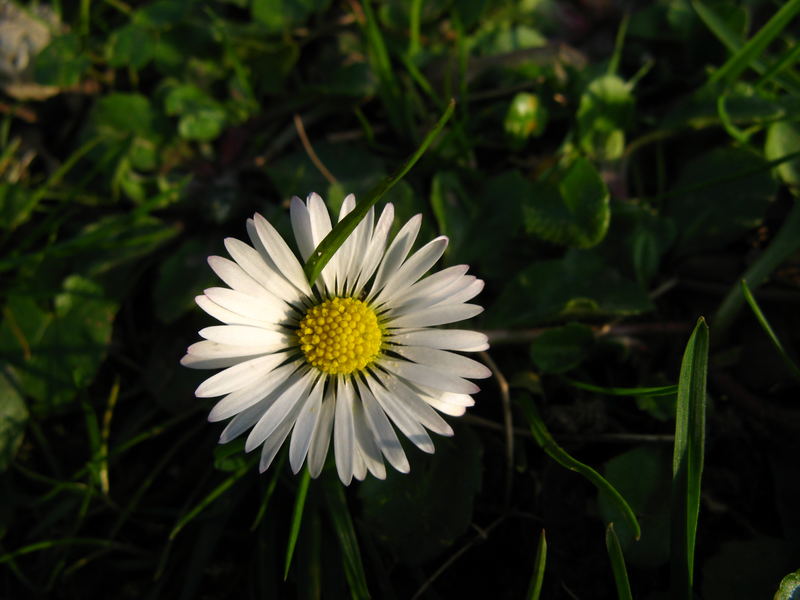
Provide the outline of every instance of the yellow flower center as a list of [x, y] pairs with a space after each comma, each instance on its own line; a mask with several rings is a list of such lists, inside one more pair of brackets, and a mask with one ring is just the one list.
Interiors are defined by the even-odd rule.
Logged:
[[297, 332], [302, 350], [310, 364], [328, 374], [345, 375], [364, 368], [376, 358], [380, 350], [382, 339], [382, 332], [375, 312], [362, 301], [349, 297], [345, 298], [335, 297], [309, 309], [300, 323]]

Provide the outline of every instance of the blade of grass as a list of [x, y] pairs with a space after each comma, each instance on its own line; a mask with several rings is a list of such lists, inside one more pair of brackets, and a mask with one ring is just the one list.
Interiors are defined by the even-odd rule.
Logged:
[[614, 75], [618, 72], [622, 52], [630, 18], [629, 13], [625, 13], [623, 16], [616, 34], [614, 50], [612, 57], [608, 64], [607, 73], [610, 75]]
[[335, 253], [364, 217], [370, 208], [376, 204], [380, 198], [405, 176], [424, 153], [453, 113], [455, 101], [451, 100], [447, 108], [437, 123], [430, 131], [417, 149], [397, 172], [391, 176], [386, 178], [368, 193], [365, 199], [358, 203], [352, 211], [328, 233], [309, 257], [304, 267], [305, 274], [312, 286], [324, 267]]
[[534, 562], [534, 569], [526, 598], [529, 600], [538, 600], [541, 593], [546, 562], [547, 546], [545, 530], [543, 528], [540, 535]]
[[[728, 87], [749, 67], [753, 68], [762, 74], [765, 69], [758, 59], [774, 39], [781, 33], [800, 10], [800, 0], [790, 0], [783, 5], [758, 32], [739, 48], [734, 50], [736, 42], [729, 33], [722, 33], [725, 29], [720, 25], [724, 25], [715, 13], [698, 0], [692, 0], [692, 4], [699, 16], [733, 53], [725, 63], [709, 77], [708, 85], [712, 86], [722, 82]], [[799, 92], [795, 82], [793, 80], [787, 88], [794, 92]]]
[[783, 360], [795, 378], [800, 379], [800, 369], [797, 365], [788, 355], [786, 351], [758, 305], [747, 284], [746, 280], [741, 280], [741, 287], [744, 298], [749, 305], [760, 324]]
[[778, 74], [787, 67], [795, 64], [800, 56], [800, 44], [795, 44], [789, 46], [782, 56], [774, 62], [764, 74], [759, 78], [754, 87], [757, 92], [767, 83], [774, 78], [777, 78]]
[[81, 538], [75, 537], [41, 541], [19, 548], [16, 550], [0, 555], [0, 564], [8, 562], [12, 560], [16, 557], [61, 546], [93, 546], [122, 551], [135, 554], [145, 554], [141, 549], [137, 549], [131, 545], [99, 538]]
[[623, 554], [620, 544], [612, 523], [609, 523], [606, 529], [605, 541], [611, 564], [616, 587], [618, 600], [632, 600], [632, 596]]
[[266, 513], [267, 508], [271, 498], [276, 488], [287, 454], [286, 452], [281, 452], [280, 458], [272, 468], [273, 472], [266, 490], [263, 497], [256, 516], [250, 528], [251, 531], [255, 531]]
[[420, 29], [422, 6], [422, 0], [412, 0], [409, 9], [409, 43], [407, 53], [409, 58], [412, 59], [420, 50]]
[[358, 542], [343, 490], [339, 482], [335, 477], [323, 475], [326, 503], [341, 550], [344, 572], [350, 588], [351, 598], [358, 600], [366, 599], [370, 597]]
[[706, 390], [709, 338], [705, 321], [701, 316], [688, 342], [684, 353], [679, 377], [673, 464], [673, 477], [671, 495], [671, 536], [670, 543], [671, 565], [671, 597], [675, 599], [688, 600], [692, 598], [694, 556], [704, 455], [705, 429]]
[[253, 457], [244, 463], [242, 467], [233, 473], [217, 486], [186, 514], [180, 518], [168, 536], [169, 541], [173, 540], [182, 529], [201, 512], [221, 495], [230, 488], [246, 473], [253, 468], [258, 457]]
[[612, 396], [668, 396], [677, 393], [677, 385], [673, 385], [649, 387], [604, 387], [577, 381], [567, 378], [563, 378], [567, 383], [576, 388]]
[[[781, 227], [769, 245], [740, 278], [747, 281], [751, 290], [756, 290], [779, 265], [788, 257], [800, 248], [800, 202], [796, 201]], [[715, 336], [719, 341], [731, 325], [742, 307], [744, 300], [741, 287], [735, 284], [721, 303], [712, 320]]]
[[566, 468], [580, 474], [593, 484], [600, 492], [606, 494], [617, 506], [634, 531], [635, 538], [639, 539], [641, 532], [638, 521], [631, 507], [619, 492], [604, 478], [595, 470], [574, 458], [556, 443], [547, 429], [538, 412], [531, 398], [527, 395], [521, 393], [518, 397], [524, 413], [529, 423], [532, 434], [535, 440], [546, 453], [557, 462]]
[[285, 558], [284, 573], [284, 581], [287, 579], [298, 537], [302, 521], [305, 504], [310, 482], [310, 474], [307, 468], [304, 469], [299, 483], [294, 506], [290, 528], [289, 536]]

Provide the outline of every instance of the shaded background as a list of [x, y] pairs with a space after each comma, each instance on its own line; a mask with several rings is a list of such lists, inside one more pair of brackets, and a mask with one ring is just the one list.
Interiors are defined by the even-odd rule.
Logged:
[[[696, 593], [705, 600], [771, 598], [783, 576], [800, 567], [797, 380], [745, 304], [724, 301], [746, 274], [763, 310], [791, 357], [798, 335], [800, 218], [794, 205], [800, 182], [800, 76], [796, 68], [798, 2], [658, 2], [217, 0], [213, 1], [0, 3], [0, 296], [0, 598], [346, 598], [370, 593], [376, 598], [525, 597], [542, 529], [549, 541], [542, 598], [616, 598], [604, 537], [606, 522], [616, 522], [635, 598], [669, 598], [669, 511], [675, 396], [637, 392], [619, 397], [573, 384], [635, 388], [675, 384], [685, 344], [698, 316], [708, 317], [711, 329], [707, 449], [696, 556]], [[283, 575], [298, 480], [281, 461], [261, 476], [240, 443], [216, 446], [222, 426], [205, 422], [211, 403], [192, 396], [205, 374], [182, 369], [177, 362], [209, 318], [194, 307], [193, 297], [216, 282], [205, 261], [228, 236], [244, 237], [244, 220], [258, 210], [287, 235], [290, 196], [319, 192], [334, 210], [350, 191], [360, 198], [412, 153], [453, 97], [456, 113], [415, 169], [387, 195], [402, 222], [419, 211], [425, 215], [421, 241], [442, 233], [452, 238], [443, 265], [465, 263], [488, 284], [479, 300], [487, 310], [469, 325], [489, 333], [495, 379], [485, 381], [468, 416], [451, 421], [456, 437], [437, 440], [433, 457], [407, 447], [413, 473], [340, 487], [334, 475], [312, 482], [288, 578]], [[533, 399], [555, 439], [572, 455], [603, 473], [635, 509], [644, 533], [637, 543], [612, 503], [580, 476], [557, 465], [534, 443], [517, 402]], [[749, 54], [741, 49], [758, 31], [766, 43]], [[786, 20], [768, 21], [783, 4]]]

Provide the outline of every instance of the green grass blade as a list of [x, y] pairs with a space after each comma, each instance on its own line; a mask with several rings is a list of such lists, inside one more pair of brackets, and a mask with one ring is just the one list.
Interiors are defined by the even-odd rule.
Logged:
[[251, 531], [255, 531], [261, 522], [265, 514], [271, 498], [275, 490], [287, 456], [287, 452], [282, 452], [279, 459], [272, 468], [273, 472], [263, 497], [256, 516], [250, 528]]
[[257, 457], [245, 462], [241, 468], [234, 472], [215, 488], [204, 498], [179, 520], [173, 528], [168, 537], [169, 540], [173, 540], [182, 529], [201, 512], [238, 481], [247, 472], [253, 468]]
[[691, 600], [692, 594], [695, 543], [700, 501], [701, 483], [704, 455], [706, 395], [706, 384], [709, 341], [708, 328], [701, 316], [687, 344], [682, 361], [678, 387], [671, 501], [671, 538], [670, 542], [672, 593], [674, 599]]
[[800, 369], [797, 365], [788, 355], [783, 346], [758, 305], [748, 286], [746, 280], [741, 280], [741, 287], [744, 298], [752, 310], [758, 321], [795, 378], [800, 379]]
[[[742, 46], [716, 71], [709, 78], [708, 85], [715, 85], [722, 82], [730, 86], [749, 66], [763, 72], [764, 68], [758, 60], [772, 41], [781, 33], [800, 10], [800, 0], [788, 0], [770, 19], [765, 25]], [[704, 21], [709, 24], [709, 15], [715, 15], [698, 0], [693, 0], [692, 5]], [[710, 27], [716, 35], [720, 27]], [[729, 44], [723, 39], [723, 43]], [[791, 90], [797, 92], [796, 88]]]
[[640, 537], [641, 531], [638, 521], [631, 507], [619, 492], [604, 478], [594, 469], [575, 459], [556, 443], [547, 429], [530, 397], [526, 395], [520, 395], [519, 398], [525, 415], [529, 423], [533, 437], [546, 453], [557, 462], [566, 468], [580, 474], [592, 483], [602, 493], [606, 494], [617, 506], [634, 531], [636, 540]]
[[567, 378], [563, 379], [571, 386], [588, 391], [611, 396], [668, 396], [677, 393], [677, 385], [673, 385], [649, 387], [604, 387], [577, 381]]
[[341, 550], [344, 572], [350, 588], [351, 596], [354, 600], [368, 599], [370, 597], [358, 542], [343, 490], [339, 481], [334, 477], [325, 477], [324, 481], [326, 502], [336, 536]]
[[534, 569], [526, 598], [529, 600], [539, 600], [541, 592], [545, 570], [547, 550], [547, 544], [545, 531], [543, 528], [540, 535], [534, 562]]
[[619, 600], [632, 600], [632, 595], [622, 551], [618, 538], [613, 526], [613, 523], [609, 523], [606, 530], [605, 541], [611, 564], [617, 592], [617, 596]]
[[[746, 280], [751, 290], [757, 289], [782, 262], [800, 248], [800, 201], [795, 203], [780, 229], [769, 245], [755, 261], [745, 272], [741, 278]], [[734, 285], [721, 303], [712, 321], [716, 338], [719, 339], [732, 324], [743, 305], [744, 299], [740, 285]]]
[[305, 274], [312, 286], [324, 267], [364, 217], [372, 206], [399, 181], [403, 178], [416, 163], [439, 133], [452, 114], [455, 106], [455, 101], [451, 100], [447, 108], [437, 123], [430, 131], [417, 149], [396, 173], [385, 179], [369, 192], [364, 200], [358, 203], [350, 214], [334, 227], [321, 242], [309, 258], [304, 267]]
[[298, 537], [302, 521], [305, 504], [311, 477], [308, 469], [303, 469], [295, 500], [291, 524], [285, 559], [284, 574], [284, 580], [287, 579]]

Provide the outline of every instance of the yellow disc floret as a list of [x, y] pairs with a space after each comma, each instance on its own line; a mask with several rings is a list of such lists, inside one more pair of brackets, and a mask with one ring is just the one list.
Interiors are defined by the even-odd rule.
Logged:
[[297, 332], [302, 350], [310, 364], [327, 374], [344, 375], [364, 368], [376, 358], [381, 348], [382, 334], [375, 312], [362, 301], [348, 297], [335, 297], [309, 309], [299, 325]]

